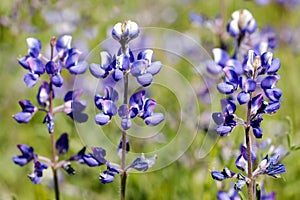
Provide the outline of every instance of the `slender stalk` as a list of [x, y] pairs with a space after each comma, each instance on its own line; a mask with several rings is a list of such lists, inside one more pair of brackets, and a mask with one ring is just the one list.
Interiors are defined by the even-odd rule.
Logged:
[[[251, 91], [250, 95], [250, 99], [248, 103], [247, 112], [247, 119], [245, 129], [245, 135], [247, 151], [247, 155], [248, 173], [248, 177], [249, 181], [247, 187], [248, 185], [248, 198], [249, 200], [253, 200], [255, 196], [255, 192], [254, 188], [255, 182], [254, 182], [252, 173], [253, 169], [252, 162], [251, 149], [252, 145], [251, 140], [251, 131], [250, 133], [251, 128], [250, 124], [251, 120], [251, 111], [252, 99], [253, 95]], [[254, 70], [253, 71], [252, 79], [255, 80], [256, 78], [256, 74], [257, 68], [261, 65], [261, 61], [259, 56], [258, 56], [254, 59], [253, 66]]]
[[[59, 191], [59, 187], [57, 173], [56, 165], [57, 163], [56, 156], [55, 139], [55, 135], [53, 130], [50, 134], [51, 145], [52, 155], [52, 164], [53, 178], [55, 194], [55, 199], [58, 200], [60, 199]], [[50, 79], [49, 84], [50, 89], [49, 96], [50, 94], [49, 101], [49, 112], [52, 118], [53, 114], [53, 84], [51, 80], [51, 76], [53, 75], [50, 75]], [[56, 38], [54, 37], [53, 36], [50, 42], [51, 50], [50, 60], [54, 59], [53, 58], [53, 52], [56, 41]]]
[[[121, 167], [122, 171], [121, 176], [121, 194], [120, 198], [121, 200], [125, 200], [126, 186], [127, 175], [126, 166], [126, 148], [127, 138], [127, 134], [125, 130], [123, 130], [122, 133], [122, 142]], [[123, 79], [124, 81], [124, 89], [123, 104], [128, 104], [128, 72], [126, 71], [125, 70]], [[121, 49], [123, 54], [126, 54], [128, 47], [126, 40], [123, 40], [121, 43]], [[126, 24], [124, 21], [123, 25], [125, 26]]]

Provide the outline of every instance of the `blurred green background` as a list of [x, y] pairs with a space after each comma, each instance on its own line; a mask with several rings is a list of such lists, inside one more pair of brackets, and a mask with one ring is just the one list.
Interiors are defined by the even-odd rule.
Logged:
[[[276, 115], [264, 117], [263, 125], [264, 131], [264, 138], [272, 138], [273, 145], [281, 145], [288, 150], [286, 136], [290, 133], [292, 144], [300, 144], [299, 134], [300, 126], [299, 104], [300, 100], [299, 84], [300, 68], [300, 40], [298, 36], [300, 32], [300, 8], [296, 6], [291, 9], [274, 3], [262, 7], [251, 1], [227, 1], [221, 6], [220, 1], [187, 0], [145, 1], [124, 1], [120, 0], [106, 1], [89, 0], [85, 1], [67, 0], [62, 1], [46, 0], [2, 0], [0, 8], [0, 43], [1, 69], [0, 78], [1, 82], [0, 103], [0, 153], [1, 157], [0, 166], [0, 199], [34, 199], [38, 200], [47, 199], [54, 199], [50, 183], [51, 175], [50, 169], [41, 185], [33, 185], [26, 176], [32, 169], [31, 164], [22, 168], [12, 163], [12, 156], [20, 153], [15, 144], [26, 143], [34, 147], [36, 151], [43, 155], [50, 155], [49, 149], [50, 145], [49, 136], [44, 125], [40, 123], [44, 115], [37, 114], [29, 124], [25, 125], [16, 123], [11, 116], [20, 111], [18, 100], [27, 98], [36, 103], [37, 86], [33, 89], [26, 88], [23, 82], [23, 75], [27, 72], [16, 62], [19, 58], [27, 53], [26, 37], [36, 37], [42, 41], [44, 50], [48, 48], [49, 39], [54, 35], [72, 34], [74, 45], [86, 53], [97, 47], [100, 42], [110, 36], [109, 30], [117, 22], [129, 19], [135, 21], [142, 27], [159, 27], [171, 29], [187, 34], [202, 45], [209, 53], [213, 47], [218, 45], [218, 38], [210, 32], [207, 28], [196, 26], [190, 22], [189, 16], [191, 12], [204, 14], [209, 18], [213, 18], [220, 14], [220, 9], [225, 17], [225, 22], [229, 21], [231, 13], [238, 9], [246, 8], [253, 14], [259, 27], [270, 25], [275, 29], [279, 38], [279, 45], [273, 56], [281, 59], [280, 80], [278, 85], [283, 91], [282, 107]], [[129, 176], [127, 188], [127, 199], [215, 199], [218, 188], [229, 189], [229, 181], [224, 185], [217, 184], [210, 176], [209, 169], [221, 170], [224, 165], [235, 169], [234, 164], [239, 145], [243, 140], [243, 132], [242, 128], [236, 128], [229, 137], [219, 138], [218, 142], [205, 158], [199, 158], [199, 150], [203, 142], [205, 132], [200, 130], [186, 152], [177, 160], [159, 170], [143, 174], [133, 174]], [[71, 178], [64, 173], [61, 187], [62, 199], [119, 199], [119, 176], [112, 184], [102, 185], [98, 180], [99, 172], [105, 168], [89, 168], [78, 164], [74, 164], [77, 174]], [[283, 161], [288, 171], [281, 179], [266, 178], [265, 187], [267, 192], [277, 191], [277, 199], [298, 199], [300, 194], [299, 186], [300, 182], [300, 163], [298, 151], [292, 151]], [[167, 120], [163, 129], [166, 139], [158, 144], [140, 144], [138, 140], [132, 142], [133, 149], [137, 152], [149, 151], [164, 146], [166, 142], [171, 141], [176, 128], [178, 110], [176, 98], [171, 92], [154, 85], [151, 91], [164, 110], [175, 118], [175, 124], [167, 124], [172, 120]], [[70, 132], [70, 154], [77, 152], [85, 143], [77, 133], [77, 129], [69, 118], [59, 115], [56, 120], [56, 133]], [[195, 89], [200, 88], [203, 83], [200, 77], [191, 70], [186, 70], [187, 62], [180, 61], [171, 66], [182, 73]], [[94, 140], [99, 129], [93, 122], [93, 117], [89, 118], [89, 125], [84, 131], [85, 139], [91, 133], [90, 141]], [[107, 137], [117, 145], [120, 136], [117, 129], [110, 125], [104, 128], [105, 132], [112, 132]], [[202, 114], [208, 106], [199, 100], [199, 109]], [[212, 143], [216, 140], [216, 136], [212, 135], [207, 141]], [[157, 59], [164, 63], [164, 57], [158, 53]], [[100, 140], [94, 144], [88, 143], [89, 146], [102, 144]], [[286, 120], [287, 116], [291, 118], [292, 125]], [[72, 87], [72, 79], [67, 77], [67, 79]]]

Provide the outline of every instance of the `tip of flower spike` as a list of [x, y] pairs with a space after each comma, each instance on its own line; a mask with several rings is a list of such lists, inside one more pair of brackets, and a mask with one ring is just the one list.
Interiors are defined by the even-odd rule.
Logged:
[[114, 25], [112, 32], [112, 36], [113, 38], [121, 43], [126, 43], [135, 38], [138, 36], [140, 31], [138, 25], [134, 22], [129, 20], [122, 23], [120, 23], [120, 22]]

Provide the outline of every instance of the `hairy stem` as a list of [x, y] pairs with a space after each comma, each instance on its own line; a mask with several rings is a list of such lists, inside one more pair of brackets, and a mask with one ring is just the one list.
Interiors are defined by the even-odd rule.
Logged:
[[[55, 199], [58, 200], [60, 199], [59, 190], [59, 185], [58, 181], [56, 165], [57, 163], [56, 156], [55, 137], [54, 131], [52, 130], [50, 134], [51, 143], [52, 155], [52, 164], [53, 178], [55, 194]], [[54, 116], [53, 109], [53, 84], [51, 80], [52, 76], [51, 74], [49, 83], [50, 89], [49, 96], [50, 94], [49, 101], [49, 112], [52, 118], [53, 114]], [[53, 52], [56, 41], [56, 38], [54, 37], [53, 36], [50, 42], [51, 50], [50, 60], [54, 59], [53, 58]]]

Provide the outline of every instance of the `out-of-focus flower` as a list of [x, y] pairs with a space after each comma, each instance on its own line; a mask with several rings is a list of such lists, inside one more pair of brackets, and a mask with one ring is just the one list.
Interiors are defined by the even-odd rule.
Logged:
[[232, 13], [232, 20], [228, 23], [227, 28], [228, 33], [233, 37], [234, 37], [238, 38], [243, 36], [247, 33], [249, 34], [253, 33], [256, 29], [257, 27], [256, 22], [252, 15], [248, 10], [244, 9], [242, 10], [238, 10]]

